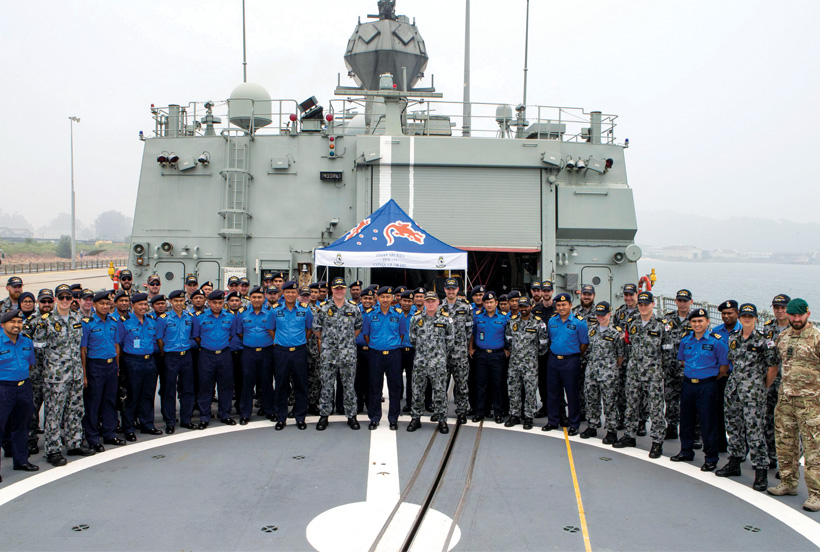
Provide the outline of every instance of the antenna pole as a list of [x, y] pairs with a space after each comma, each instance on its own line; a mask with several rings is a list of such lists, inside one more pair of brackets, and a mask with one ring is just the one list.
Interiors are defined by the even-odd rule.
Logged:
[[471, 136], [471, 115], [470, 92], [470, 0], [466, 0], [465, 33], [464, 68], [463, 110], [463, 123], [462, 136], [467, 137]]
[[242, 0], [242, 23], [243, 45], [243, 82], [247, 82], [247, 69], [246, 46], [246, 35], [245, 12], [245, 0]]
[[526, 15], [525, 38], [525, 49], [524, 72], [524, 76], [523, 99], [522, 105], [526, 107], [527, 97], [527, 85], [528, 63], [528, 45], [529, 23], [529, 12], [530, 2], [531, 1], [527, 0], [526, 5]]

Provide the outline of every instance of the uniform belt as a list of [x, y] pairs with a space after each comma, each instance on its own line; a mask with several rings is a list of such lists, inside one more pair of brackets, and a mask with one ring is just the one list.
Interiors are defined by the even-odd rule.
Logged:
[[218, 350], [214, 350], [204, 349], [203, 347], [202, 351], [204, 351], [217, 355], [221, 354], [224, 350], [225, 349]]
[[366, 346], [361, 346], [363, 351], [368, 351], [369, 349], [369, 347], [365, 345]]
[[500, 349], [480, 349], [480, 351], [489, 354], [502, 352], [505, 350], [502, 348], [498, 348]]
[[713, 377], [701, 378], [694, 378], [684, 377], [684, 381], [687, 381], [693, 384], [707, 383], [708, 382], [715, 381], [717, 378], [717, 376], [711, 376]]
[[166, 355], [174, 355], [183, 356], [188, 352], [186, 351], [165, 351]]
[[289, 347], [277, 345], [274, 346], [279, 350], [291, 352], [296, 352], [294, 351], [300, 350], [306, 347], [306, 346], [307, 345], [303, 344], [297, 346]]
[[18, 381], [14, 381], [0, 380], [0, 386], [11, 387], [19, 387], [24, 385], [28, 380], [29, 379], [23, 379], [25, 380]]
[[150, 354], [144, 354], [146, 355], [140, 354], [136, 354], [126, 353], [124, 354], [128, 357], [143, 359], [147, 360], [151, 358], [153, 356]]
[[107, 363], [109, 364], [114, 362], [116, 360], [115, 357], [109, 358], [110, 359], [100, 358], [90, 358], [90, 356], [88, 360], [90, 360]]
[[385, 355], [387, 355], [397, 350], [398, 349], [386, 350], [381, 350], [373, 349], [371, 348], [370, 350], [378, 354]]
[[403, 351], [408, 352], [409, 352], [413, 349], [410, 347], [405, 347], [404, 346]]
[[554, 355], [558, 360], [562, 360], [577, 357], [581, 355], [579, 353], [564, 355], [557, 355], [553, 353], [553, 357]]

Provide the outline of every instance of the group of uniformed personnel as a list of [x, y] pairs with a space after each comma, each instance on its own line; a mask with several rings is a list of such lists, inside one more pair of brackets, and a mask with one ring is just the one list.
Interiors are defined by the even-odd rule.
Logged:
[[[121, 290], [95, 292], [64, 284], [37, 294], [23, 293], [19, 276], [8, 279], [9, 298], [1, 304], [3, 331], [0, 353], [0, 433], [17, 469], [35, 471], [27, 456], [39, 452], [39, 433], [43, 433], [48, 462], [57, 466], [67, 463], [62, 454], [86, 456], [137, 440], [136, 433], [161, 435], [153, 420], [157, 379], [165, 430], [208, 428], [213, 401], [221, 423], [248, 423], [255, 407], [282, 431], [291, 416], [299, 429], [306, 429], [306, 414], [319, 414], [317, 430], [325, 430], [332, 412], [344, 414], [351, 429], [360, 429], [357, 414], [366, 409], [370, 430], [380, 426], [385, 379], [387, 384], [389, 427], [397, 430], [406, 386], [405, 411], [412, 416], [407, 431], [418, 431], [426, 409], [442, 434], [447, 432], [447, 391], [452, 381], [457, 423], [482, 422], [487, 415], [499, 423], [532, 429], [534, 418], [548, 417], [544, 432], [566, 426], [568, 435], [578, 435], [583, 418], [588, 422], [580, 438], [597, 437], [598, 429], [605, 427], [604, 444], [632, 448], [651, 420], [651, 458], [660, 458], [664, 440], [680, 438], [681, 450], [671, 461], [692, 461], [695, 449], [704, 448], [703, 470], [722, 476], [740, 476], [740, 466], [750, 452], [757, 490], [767, 489], [767, 471], [780, 464], [781, 484], [768, 490], [773, 494], [795, 494], [800, 439], [804, 445], [810, 495], [805, 508], [820, 511], [820, 459], [816, 445], [820, 435], [806, 417], [820, 414], [820, 341], [804, 300], [777, 295], [772, 302], [775, 318], [757, 330], [757, 307], [728, 300], [719, 306], [724, 323], [711, 330], [707, 311], [693, 308], [692, 292], [679, 290], [675, 310], [657, 317], [653, 294], [628, 283], [623, 289], [624, 305], [613, 311], [606, 301], [595, 303], [595, 287], [584, 284], [576, 308], [567, 292], [553, 298], [551, 281], [532, 283], [532, 299], [516, 291], [501, 297], [481, 286], [473, 287], [469, 304], [456, 278], [445, 279], [443, 300], [433, 291], [346, 283], [342, 278], [301, 287], [282, 273], [265, 273], [262, 286], [251, 287], [247, 278], [230, 277], [227, 293], [188, 275], [183, 289], [160, 295], [160, 278], [149, 276], [146, 293], [136, 293], [128, 270], [120, 272]], [[726, 465], [716, 471], [719, 451], [731, 454]], [[39, 427], [38, 410], [44, 405], [44, 428]]]

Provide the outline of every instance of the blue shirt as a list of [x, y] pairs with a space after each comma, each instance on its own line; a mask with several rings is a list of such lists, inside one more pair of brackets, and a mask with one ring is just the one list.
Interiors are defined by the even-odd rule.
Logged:
[[570, 314], [566, 321], [563, 321], [560, 316], [556, 314], [550, 318], [547, 325], [550, 341], [550, 352], [556, 355], [566, 355], [579, 354], [581, 345], [589, 343], [588, 328], [585, 320], [581, 319], [574, 315]]
[[[721, 324], [714, 328], [712, 332], [720, 335], [723, 339], [724, 343], [728, 344], [728, 339], [731, 334], [742, 329], [742, 325], [738, 320], [733, 328], [727, 328], [725, 324]], [[731, 363], [726, 363], [729, 364], [729, 370], [731, 373], [732, 369]]]
[[379, 306], [368, 312], [363, 315], [363, 325], [361, 334], [364, 336], [369, 336], [369, 346], [374, 349], [383, 351], [396, 349], [402, 346], [402, 336], [408, 335], [407, 324], [407, 320], [402, 314], [397, 312], [391, 307], [386, 314], [383, 313], [381, 307]]
[[[359, 346], [367, 346], [367, 343], [364, 337], [364, 336], [363, 332], [360, 332], [356, 339], [356, 345]], [[357, 306], [362, 314], [364, 315], [365, 311], [365, 309], [364, 305], [360, 302]]]
[[417, 311], [414, 304], [411, 308], [409, 313], [405, 315], [405, 313], [400, 309], [400, 313], [405, 319], [405, 327], [409, 329], [403, 336], [401, 344], [401, 347], [408, 347], [413, 348], [413, 346], [410, 342], [409, 335], [409, 330], [410, 322], [412, 317]]
[[254, 348], [267, 347], [273, 344], [273, 339], [269, 333], [272, 315], [270, 310], [267, 310], [263, 307], [258, 315], [252, 307], [245, 310], [237, 315], [236, 333], [242, 336], [242, 342], [245, 347]]
[[0, 330], [0, 381], [14, 381], [18, 382], [28, 378], [30, 366], [35, 365], [35, 358], [33, 344], [29, 338], [19, 333], [15, 344], [6, 334], [5, 331]]
[[235, 333], [235, 316], [231, 313], [223, 310], [219, 312], [219, 316], [215, 316], [210, 308], [205, 311], [205, 312], [194, 318], [193, 332], [192, 334], [194, 338], [200, 338], [200, 342], [201, 348], [211, 351], [221, 351], [229, 348], [231, 338]]
[[718, 338], [708, 332], [700, 339], [696, 339], [694, 333], [690, 333], [681, 339], [677, 358], [684, 362], [684, 376], [688, 378], [699, 379], [718, 376], [720, 366], [729, 364], [728, 357], [728, 347], [725, 338]]
[[235, 330], [230, 339], [229, 348], [230, 351], [241, 351], [243, 347], [242, 341], [237, 332], [236, 327], [238, 323], [239, 311], [234, 312], [228, 309], [224, 312], [228, 312], [234, 315], [234, 330]]
[[294, 347], [306, 344], [307, 340], [306, 335], [306, 330], [312, 329], [313, 319], [313, 314], [309, 307], [305, 306], [297, 302], [292, 309], [288, 309], [284, 302], [271, 311], [271, 320], [270, 329], [275, 331], [274, 344], [283, 347]]
[[[151, 318], [156, 323], [159, 319], [159, 315], [156, 313], [152, 311], [147, 313], [146, 316], [147, 317]], [[160, 351], [159, 346], [156, 340], [154, 342], [154, 353], [159, 353]]]
[[122, 318], [118, 321], [118, 340], [124, 353], [138, 355], [153, 354], [156, 337], [156, 321], [146, 315], [141, 324], [134, 314], [130, 314], [123, 322]]
[[116, 318], [109, 314], [104, 321], [96, 312], [90, 317], [83, 317], [82, 324], [83, 333], [81, 341], [81, 347], [87, 348], [86, 354], [88, 359], [96, 359], [107, 360], [116, 357], [116, 345], [118, 342], [118, 324]]
[[508, 317], [496, 309], [492, 316], [488, 316], [487, 311], [483, 309], [474, 316], [473, 325], [473, 334], [476, 348], [483, 349], [501, 349], [505, 347], [505, 328]]
[[163, 350], [167, 352], [180, 352], [189, 350], [191, 346], [193, 330], [194, 317], [187, 311], [183, 311], [182, 316], [178, 316], [173, 309], [164, 315], [159, 317], [156, 329], [157, 339], [163, 341]]

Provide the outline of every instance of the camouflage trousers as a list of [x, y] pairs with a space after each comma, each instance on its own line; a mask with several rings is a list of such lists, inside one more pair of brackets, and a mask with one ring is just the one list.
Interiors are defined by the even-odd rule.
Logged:
[[618, 400], [622, 392], [618, 371], [610, 373], [595, 371], [586, 374], [585, 385], [587, 423], [588, 427], [596, 429], [602, 427], [601, 416], [603, 411], [607, 431], [617, 431], [619, 419]]
[[650, 375], [647, 379], [641, 380], [627, 374], [625, 395], [627, 402], [625, 417], [625, 436], [633, 438], [636, 436], [640, 423], [644, 421], [642, 414], [646, 409], [652, 421], [650, 434], [652, 443], [662, 443], [665, 437], [666, 429], [666, 421], [664, 409], [664, 380], [663, 375], [660, 371], [657, 375]]
[[425, 390], [429, 379], [432, 389], [433, 411], [438, 417], [439, 421], [446, 421], [447, 409], [447, 391], [448, 375], [446, 363], [440, 361], [434, 362], [423, 362], [416, 356], [412, 372], [412, 397], [413, 401], [412, 408], [412, 418], [420, 418], [424, 412]]
[[447, 370], [454, 383], [454, 398], [456, 410], [456, 414], [466, 414], [469, 409], [469, 389], [468, 391], [469, 366], [468, 355], [465, 349], [464, 355], [452, 355], [448, 358], [447, 365]]
[[766, 393], [764, 381], [755, 381], [747, 377], [739, 377], [734, 371], [729, 377], [724, 396], [724, 414], [728, 438], [727, 450], [731, 456], [740, 457], [745, 457], [748, 443], [752, 465], [756, 469], [768, 469], [769, 459], [764, 432], [766, 401]]
[[33, 398], [33, 411], [29, 427], [29, 444], [36, 444], [39, 439], [38, 431], [40, 426], [40, 418], [39, 414], [44, 402], [44, 377], [43, 372], [44, 368], [42, 364], [38, 362], [30, 372], [29, 378], [32, 386]]
[[680, 423], [680, 411], [683, 373], [683, 365], [679, 360], [674, 360], [666, 365], [664, 369], [664, 394], [666, 409], [666, 417], [667, 427], [677, 427]]
[[355, 416], [357, 411], [355, 386], [356, 372], [356, 354], [354, 350], [351, 354], [331, 354], [323, 355], [320, 373], [320, 378], [321, 393], [319, 403], [319, 411], [321, 416], [329, 416], [333, 408], [335, 400], [335, 387], [338, 375], [341, 380], [343, 396], [344, 410], [348, 418]]
[[[511, 416], [520, 416], [531, 419], [535, 417], [536, 406], [536, 396], [538, 373], [538, 366], [537, 357], [533, 357], [530, 361], [525, 359], [511, 358], [509, 364], [507, 381]], [[523, 389], [523, 411], [522, 408], [522, 387]]]
[[817, 397], [789, 396], [780, 395], [775, 412], [775, 424], [777, 455], [780, 468], [781, 481], [794, 486], [798, 485], [799, 473], [800, 443], [802, 441], [805, 464], [804, 476], [810, 496], [820, 496], [820, 404]]
[[82, 419], [84, 415], [83, 388], [82, 381], [65, 381], [53, 383], [47, 381], [44, 385], [44, 428], [45, 432], [44, 437], [45, 452], [49, 454], [61, 452], [63, 439], [68, 450], [81, 446], [83, 438]]
[[774, 414], [778, 399], [778, 394], [781, 378], [779, 374], [767, 391], [765, 421], [764, 432], [770, 461], [776, 461], [777, 455], [775, 437], [775, 423]]
[[309, 408], [316, 408], [320, 403], [323, 386], [323, 380], [321, 374], [323, 364], [318, 354], [314, 355], [309, 352], [308, 359], [308, 402]]

